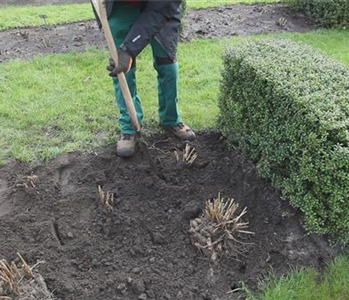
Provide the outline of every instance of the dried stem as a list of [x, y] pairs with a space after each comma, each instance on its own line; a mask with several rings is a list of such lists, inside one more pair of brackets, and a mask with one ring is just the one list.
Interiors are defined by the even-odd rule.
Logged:
[[[6, 260], [1, 260], [0, 263], [0, 278], [7, 286], [10, 292], [18, 296], [20, 296], [21, 295], [19, 285], [22, 279], [23, 275], [29, 277], [30, 278], [34, 278], [34, 273], [33, 275], [32, 269], [26, 262], [22, 256], [18, 253], [17, 254], [22, 263], [22, 272], [21, 272], [13, 261], [10, 265]], [[7, 299], [8, 296], [2, 296], [1, 295], [2, 299]]]
[[0, 282], [1, 292], [6, 294], [4, 295], [0, 295], [0, 300], [25, 299], [33, 299], [36, 294], [35, 299], [52, 300], [54, 296], [48, 290], [41, 275], [37, 273], [34, 275], [33, 271], [41, 262], [39, 262], [32, 267], [29, 266], [20, 253], [17, 253], [17, 255], [20, 260], [21, 267], [17, 267], [14, 261], [10, 263], [5, 260], [0, 260]]
[[223, 252], [235, 257], [244, 253], [247, 244], [241, 241], [242, 235], [252, 235], [254, 233], [247, 230], [249, 223], [243, 221], [243, 217], [247, 214], [247, 209], [245, 208], [239, 213], [239, 205], [232, 199], [224, 200], [219, 193], [217, 198], [206, 202], [206, 206], [201, 217], [191, 221], [191, 227], [189, 231], [192, 237], [192, 241], [195, 246], [211, 257], [212, 260], [216, 260]]
[[98, 187], [100, 201], [104, 207], [105, 206], [107, 209], [107, 210], [111, 212], [114, 211], [114, 206], [113, 208], [114, 202], [114, 193], [109, 192], [105, 193], [100, 185]]
[[187, 143], [184, 150], [182, 152], [182, 159], [180, 156], [179, 151], [176, 150], [174, 153], [175, 157], [177, 162], [183, 162], [185, 165], [190, 166], [191, 166], [197, 158], [198, 156], [196, 149], [193, 147], [192, 147]]

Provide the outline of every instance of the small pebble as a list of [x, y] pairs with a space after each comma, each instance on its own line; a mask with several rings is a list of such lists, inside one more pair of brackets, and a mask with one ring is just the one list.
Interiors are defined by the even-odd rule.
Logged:
[[147, 300], [147, 295], [144, 293], [143, 293], [137, 298], [140, 300]]
[[192, 226], [188, 231], [188, 232], [193, 234], [194, 232], [195, 234], [195, 230]]
[[117, 290], [121, 291], [126, 289], [126, 284], [122, 283], [117, 286]]
[[148, 297], [152, 299], [156, 298], [155, 297], [155, 293], [151, 290], [149, 290], [146, 292]]
[[145, 285], [143, 281], [135, 281], [133, 285], [133, 288], [140, 293], [143, 293], [141, 294], [145, 293], [146, 289]]
[[194, 220], [197, 224], [201, 224], [202, 223], [202, 219], [201, 218], [197, 218]]

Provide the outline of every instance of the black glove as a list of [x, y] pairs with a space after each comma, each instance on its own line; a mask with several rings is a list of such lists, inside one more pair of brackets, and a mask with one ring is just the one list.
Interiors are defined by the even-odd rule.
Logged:
[[109, 75], [113, 77], [114, 77], [118, 76], [116, 75], [123, 72], [126, 73], [130, 70], [133, 62], [133, 58], [125, 51], [121, 49], [118, 49], [118, 65], [116, 66], [114, 61], [111, 57], [110, 60], [110, 64], [107, 68], [108, 71], [110, 71]]

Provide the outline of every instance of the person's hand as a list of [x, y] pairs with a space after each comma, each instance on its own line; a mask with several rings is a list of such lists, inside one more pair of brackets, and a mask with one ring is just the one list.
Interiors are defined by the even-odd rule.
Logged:
[[133, 58], [125, 51], [121, 50], [123, 49], [118, 49], [118, 62], [117, 66], [112, 58], [110, 58], [110, 63], [108, 67], [107, 68], [108, 71], [110, 71], [109, 75], [113, 77], [116, 77], [118, 74], [123, 72], [126, 73], [130, 70], [133, 62]]

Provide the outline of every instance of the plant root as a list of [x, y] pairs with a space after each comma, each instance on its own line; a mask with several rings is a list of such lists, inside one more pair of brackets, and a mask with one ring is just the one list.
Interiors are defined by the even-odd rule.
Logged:
[[14, 261], [10, 263], [5, 260], [0, 260], [0, 300], [53, 300], [54, 298], [52, 294], [48, 290], [44, 280], [42, 276], [38, 273], [34, 272], [34, 268], [41, 262], [32, 267], [29, 266], [21, 255], [22, 254], [16, 253], [21, 262], [21, 267], [18, 267]]
[[113, 212], [114, 210], [114, 193], [108, 191], [105, 193], [100, 185], [98, 187], [99, 198], [102, 205], [102, 206], [106, 207], [109, 212]]
[[239, 212], [239, 205], [232, 199], [222, 199], [219, 193], [218, 198], [206, 201], [206, 206], [201, 216], [200, 217], [190, 221], [190, 227], [189, 232], [191, 236], [192, 244], [212, 260], [215, 261], [224, 255], [238, 260], [240, 256], [244, 254], [248, 249], [248, 245], [252, 244], [244, 242], [243, 239], [248, 235], [253, 235], [254, 233], [247, 230], [249, 223], [242, 220], [247, 212], [246, 208]]
[[190, 167], [194, 163], [198, 156], [197, 152], [195, 148], [196, 147], [192, 147], [187, 143], [184, 150], [182, 152], [180, 156], [180, 151], [176, 150], [175, 152], [174, 150], [174, 155], [178, 163], [182, 163], [187, 166]]

